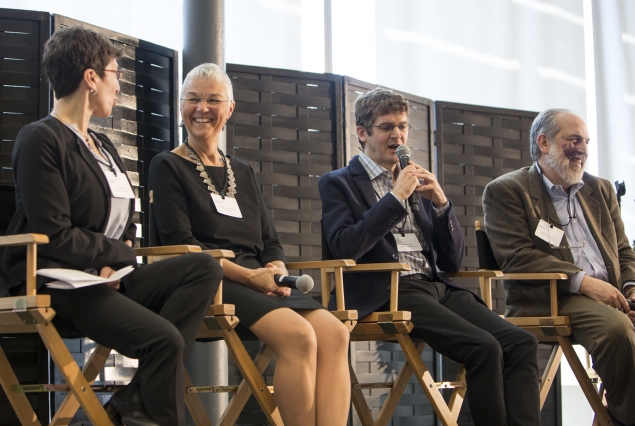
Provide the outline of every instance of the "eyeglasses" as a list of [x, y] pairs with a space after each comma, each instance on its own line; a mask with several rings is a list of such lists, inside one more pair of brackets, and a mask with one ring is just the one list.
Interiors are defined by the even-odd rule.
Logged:
[[216, 107], [222, 104], [222, 103], [229, 102], [229, 100], [221, 100], [213, 98], [209, 98], [205, 99], [201, 98], [197, 98], [193, 97], [194, 98], [188, 98], [180, 99], [192, 105], [199, 105], [203, 102], [205, 102], [208, 108], [209, 107]]
[[379, 129], [380, 132], [385, 133], [392, 133], [395, 128], [398, 128], [399, 132], [403, 134], [407, 133], [408, 129], [410, 128], [410, 124], [408, 123], [403, 123], [396, 125], [388, 123], [386, 123], [379, 125], [375, 126], [371, 126], [371, 127]]
[[117, 74], [115, 75], [117, 80], [120, 80], [124, 73], [125, 69], [121, 68], [116, 69], [118, 70], [106, 69], [98, 68], [94, 68], [94, 70], [98, 70], [110, 72], [114, 72]]

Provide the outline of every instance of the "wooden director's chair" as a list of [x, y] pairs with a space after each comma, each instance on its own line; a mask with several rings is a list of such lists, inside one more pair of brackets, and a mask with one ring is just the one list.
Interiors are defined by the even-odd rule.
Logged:
[[[597, 390], [593, 384], [598, 382], [597, 376], [593, 370], [584, 368], [572, 346], [575, 342], [572, 337], [572, 330], [569, 316], [558, 316], [557, 281], [567, 279], [567, 275], [562, 273], [512, 273], [490, 277], [481, 277], [483, 298], [491, 309], [492, 305], [491, 292], [491, 280], [514, 280], [527, 281], [538, 280], [549, 281], [550, 303], [550, 315], [538, 317], [510, 317], [504, 318], [509, 322], [535, 335], [540, 343], [553, 345], [552, 353], [540, 381], [540, 407], [542, 408], [555, 378], [563, 353], [595, 414], [593, 425], [606, 426], [613, 425], [606, 408], [603, 403], [602, 398], [604, 392], [602, 386]], [[476, 221], [475, 226], [479, 263], [480, 272], [488, 272], [501, 270], [496, 261], [487, 235], [481, 225], [481, 221]]]
[[[25, 246], [27, 253], [26, 296], [0, 297], [0, 334], [5, 335], [28, 333], [38, 333], [49, 352], [50, 356], [67, 383], [67, 388], [82, 407], [92, 423], [96, 425], [113, 426], [108, 416], [87, 380], [71, 355], [56, 328], [51, 321], [56, 314], [50, 306], [50, 295], [36, 295], [37, 244], [48, 244], [48, 236], [39, 234], [22, 234], [0, 237], [0, 247], [17, 246]], [[29, 402], [23, 386], [19, 382], [4, 352], [0, 346], [0, 383], [19, 420], [22, 425], [41, 425]]]
[[[240, 384], [236, 386], [194, 386], [187, 372], [184, 372], [185, 386], [185, 401], [196, 426], [213, 426], [201, 402], [198, 394], [203, 393], [235, 392], [218, 422], [218, 426], [229, 426], [235, 423], [249, 398], [253, 395], [271, 425], [276, 426], [284, 426], [273, 397], [273, 386], [267, 386], [262, 376], [274, 354], [269, 347], [263, 344], [256, 357], [252, 360], [235, 330], [240, 320], [235, 314], [235, 306], [222, 303], [222, 282], [196, 338], [203, 339], [224, 340], [243, 378]], [[328, 268], [335, 269], [356, 264], [351, 260], [331, 260], [325, 261], [286, 262], [287, 270], [323, 269]], [[150, 191], [150, 242], [153, 246], [158, 243], [154, 219], [153, 191]], [[354, 326], [357, 316], [357, 311], [333, 312], [350, 329]], [[202, 250], [220, 260], [234, 258], [234, 253], [227, 250]], [[167, 256], [153, 256], [148, 262], [161, 260]]]
[[[330, 299], [331, 282], [334, 280], [337, 309], [334, 314], [344, 321], [348, 321], [352, 324], [351, 341], [398, 341], [406, 360], [394, 382], [378, 383], [359, 383], [353, 368], [349, 363], [352, 389], [352, 401], [363, 426], [383, 426], [387, 425], [413, 373], [443, 426], [456, 426], [459, 414], [466, 390], [465, 377], [465, 369], [462, 364], [454, 382], [435, 382], [432, 376], [422, 360], [421, 355], [425, 347], [425, 342], [417, 342], [416, 347], [409, 334], [413, 327], [410, 311], [398, 311], [398, 294], [399, 272], [411, 269], [407, 264], [394, 263], [366, 264], [322, 269], [322, 302], [327, 307]], [[358, 319], [356, 324], [347, 316], [357, 311], [346, 311], [345, 306], [343, 283], [343, 273], [390, 272], [391, 294], [388, 312], [374, 312], [364, 318]], [[390, 389], [375, 420], [373, 419], [362, 390], [380, 388]], [[473, 272], [459, 272], [452, 276], [465, 278], [481, 276], [492, 277], [501, 273], [491, 272], [478, 274]], [[323, 236], [322, 247], [323, 258], [332, 258]], [[452, 390], [448, 404], [443, 398], [440, 389]]]

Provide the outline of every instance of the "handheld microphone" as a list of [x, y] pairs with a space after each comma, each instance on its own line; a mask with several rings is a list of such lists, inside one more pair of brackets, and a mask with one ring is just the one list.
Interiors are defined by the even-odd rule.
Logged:
[[[399, 160], [401, 169], [404, 169], [409, 164], [410, 158], [410, 149], [404, 145], [399, 145], [396, 150], [396, 154]], [[408, 197], [408, 201], [412, 211], [417, 212], [419, 211], [417, 195], [413, 190], [413, 193]]]
[[291, 276], [275, 274], [274, 277], [274, 281], [280, 286], [288, 287], [293, 289], [297, 289], [304, 293], [311, 291], [314, 286], [314, 282], [311, 276], [307, 275], [297, 276]]

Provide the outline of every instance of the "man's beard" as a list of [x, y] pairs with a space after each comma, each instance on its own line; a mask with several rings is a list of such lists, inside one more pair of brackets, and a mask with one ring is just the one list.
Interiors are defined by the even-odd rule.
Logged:
[[586, 159], [586, 156], [583, 157], [581, 167], [573, 169], [570, 165], [570, 161], [565, 152], [557, 147], [555, 143], [549, 143], [549, 152], [546, 154], [545, 159], [548, 166], [555, 170], [558, 175], [562, 179], [570, 186], [581, 181], [584, 171], [584, 167]]

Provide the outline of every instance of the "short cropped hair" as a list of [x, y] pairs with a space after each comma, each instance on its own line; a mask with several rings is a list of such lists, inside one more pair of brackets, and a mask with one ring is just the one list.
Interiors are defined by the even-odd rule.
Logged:
[[57, 100], [73, 93], [79, 86], [87, 69], [93, 69], [102, 79], [105, 74], [103, 70], [112, 60], [122, 56], [122, 51], [114, 46], [106, 37], [94, 31], [79, 27], [68, 27], [57, 30], [45, 44], [42, 63], [42, 68], [44, 75], [49, 82]]
[[409, 113], [409, 106], [407, 100], [401, 95], [396, 93], [391, 90], [383, 88], [375, 88], [357, 98], [355, 102], [355, 112], [356, 126], [363, 126], [367, 131], [369, 135], [372, 134], [372, 126], [376, 119], [381, 116], [392, 113]]
[[538, 144], [538, 139], [539, 135], [544, 134], [549, 141], [553, 140], [559, 131], [559, 126], [557, 116], [563, 113], [570, 113], [570, 111], [566, 109], [548, 109], [541, 112], [534, 120], [531, 126], [529, 138], [530, 144], [530, 153], [533, 161], [537, 161], [541, 154], [542, 153]]
[[190, 81], [201, 78], [207, 81], [211, 81], [223, 83], [225, 85], [229, 99], [229, 101], [233, 101], [233, 92], [232, 83], [230, 78], [223, 69], [216, 64], [212, 63], [203, 63], [192, 69], [185, 77], [181, 90], [180, 98], [183, 99], [185, 88]]

